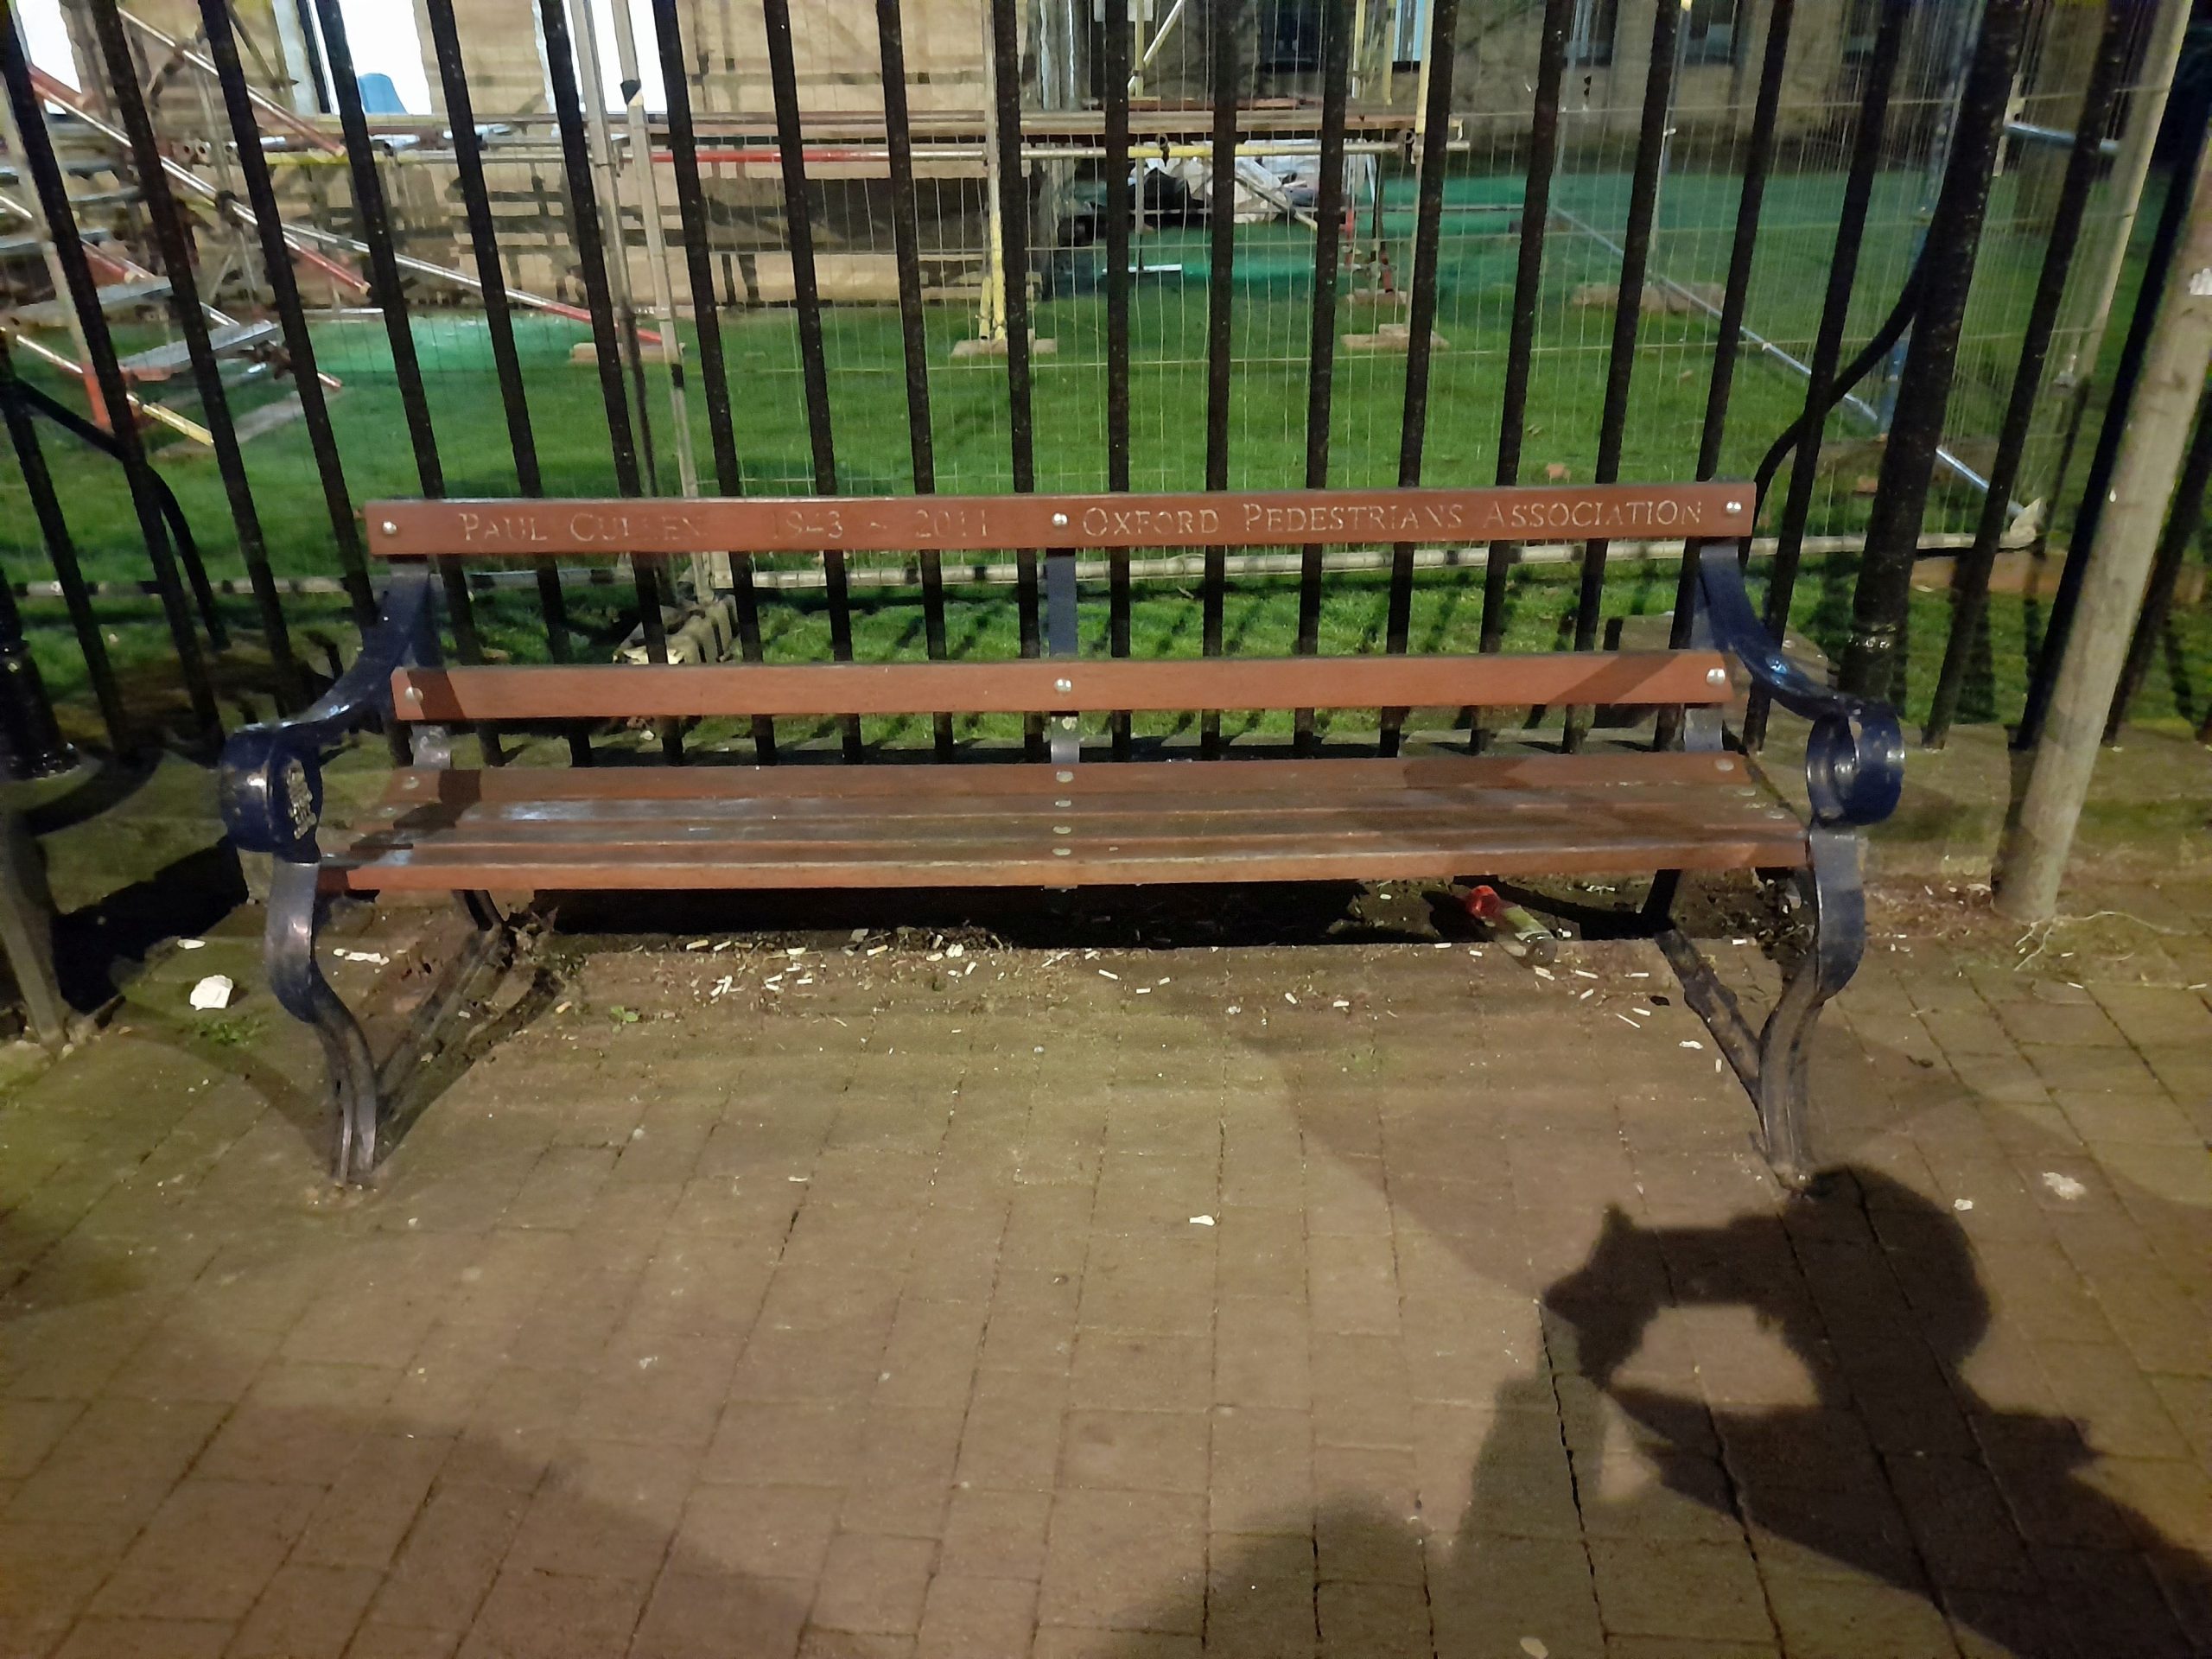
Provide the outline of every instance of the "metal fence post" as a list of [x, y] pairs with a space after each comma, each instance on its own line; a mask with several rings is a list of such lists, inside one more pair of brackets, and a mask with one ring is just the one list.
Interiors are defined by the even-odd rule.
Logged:
[[1955, 568], [1950, 628], [1923, 741], [1930, 747], [1942, 747], [1956, 712], [1969, 656], [1986, 608], [1987, 588], [2001, 537], [2007, 524], [2010, 500], [2041, 394], [2044, 372], [2092, 190], [2101, 168], [2101, 142], [2125, 71], [2134, 9], [2128, 0], [2108, 0], [2106, 21], [2084, 94], [2036, 290], [2022, 329], [2021, 348], [1972, 545]]
[[1885, 445], [1859, 574], [1851, 633], [1837, 678], [1842, 690], [1878, 698], [1900, 690], [1911, 569], [1942, 429], [1998, 146], [2000, 143], [2024, 20], [2025, 0], [1986, 0], [1974, 56], [1960, 97], [1946, 175], [1924, 246], [1924, 287], [1921, 310], [1898, 383], [1896, 412]]

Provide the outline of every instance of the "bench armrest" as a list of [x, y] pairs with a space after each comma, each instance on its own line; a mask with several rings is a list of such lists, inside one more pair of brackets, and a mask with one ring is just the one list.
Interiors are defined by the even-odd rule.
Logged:
[[1897, 804], [1903, 782], [1903, 742], [1897, 715], [1886, 703], [1835, 690], [1819, 681], [1786, 654], [1756, 612], [1745, 591], [1737, 543], [1707, 543], [1699, 553], [1700, 587], [1717, 645], [1735, 656], [1773, 702], [1814, 723], [1807, 747], [1807, 781], [1815, 821], [1821, 825], [1873, 823], [1887, 817]]
[[354, 662], [312, 707], [290, 717], [242, 728], [229, 738], [223, 751], [218, 778], [219, 807], [234, 844], [241, 850], [270, 853], [291, 862], [315, 862], [320, 856], [315, 836], [323, 806], [321, 752], [375, 719], [388, 719], [391, 712], [391, 675], [404, 664], [435, 661], [430, 576], [426, 569], [402, 571], [386, 591], [382, 615], [365, 636]]

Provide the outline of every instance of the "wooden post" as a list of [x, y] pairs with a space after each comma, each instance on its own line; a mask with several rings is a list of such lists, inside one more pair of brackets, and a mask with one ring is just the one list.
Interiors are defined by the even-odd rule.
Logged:
[[2059, 887], [2136, 617], [2212, 355], [2212, 148], [2200, 156], [2194, 181], [2177, 180], [2173, 187], [2192, 191], [2188, 217], [2146, 353], [2144, 372], [2133, 405], [2111, 415], [2127, 423], [2093, 543], [2071, 556], [2087, 559], [2079, 611], [2065, 646], [2041, 741], [2034, 753], [2026, 792], [1999, 848], [1996, 875], [1996, 908], [2014, 920], [2033, 925], [2055, 916]]

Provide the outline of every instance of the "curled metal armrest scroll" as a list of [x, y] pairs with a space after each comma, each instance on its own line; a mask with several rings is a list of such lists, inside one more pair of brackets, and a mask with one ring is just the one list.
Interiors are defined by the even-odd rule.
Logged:
[[1897, 804], [1903, 782], [1903, 740], [1895, 710], [1879, 701], [1840, 692], [1817, 680], [1786, 655], [1751, 606], [1745, 589], [1736, 543], [1707, 544], [1699, 554], [1700, 583], [1717, 645], [1736, 657], [1777, 704], [1814, 722], [1807, 749], [1807, 780], [1815, 820], [1821, 824], [1870, 824], [1887, 817]]
[[402, 573], [387, 591], [382, 616], [366, 635], [355, 661], [314, 705], [296, 715], [240, 729], [225, 745], [218, 782], [220, 811], [235, 845], [242, 850], [270, 853], [289, 862], [314, 862], [320, 856], [315, 836], [323, 805], [321, 752], [373, 718], [390, 715], [391, 673], [401, 665], [424, 659], [432, 619], [430, 576], [427, 568]]

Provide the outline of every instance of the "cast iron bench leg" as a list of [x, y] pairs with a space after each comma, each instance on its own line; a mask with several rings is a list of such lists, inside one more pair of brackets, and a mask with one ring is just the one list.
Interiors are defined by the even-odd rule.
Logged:
[[278, 859], [275, 862], [269, 899], [265, 944], [272, 992], [286, 1011], [315, 1030], [322, 1046], [337, 1112], [333, 1176], [342, 1183], [364, 1180], [375, 1162], [382, 1102], [369, 1046], [361, 1026], [323, 976], [315, 949], [320, 914], [319, 863]]
[[1656, 941], [1675, 970], [1688, 1001], [1701, 1019], [1753, 1100], [1759, 1115], [1764, 1154], [1779, 1179], [1794, 1191], [1807, 1188], [1815, 1175], [1803, 1125], [1810, 1042], [1821, 1007], [1849, 982], [1864, 955], [1865, 918], [1859, 837], [1848, 828], [1815, 827], [1808, 831], [1810, 866], [1793, 874], [1808, 899], [1812, 922], [1811, 940], [1785, 971], [1783, 991], [1756, 1035], [1732, 991], [1716, 976], [1697, 947], [1670, 919], [1673, 879], [1662, 873], [1643, 913], [1657, 925]]

